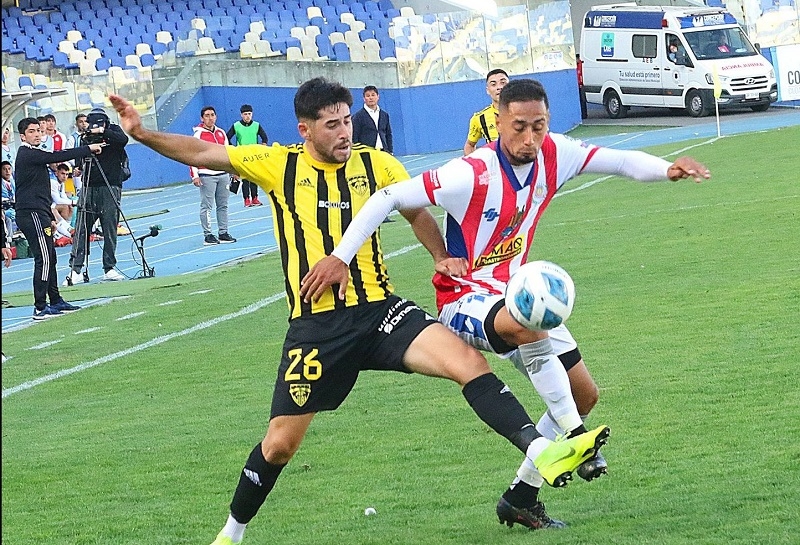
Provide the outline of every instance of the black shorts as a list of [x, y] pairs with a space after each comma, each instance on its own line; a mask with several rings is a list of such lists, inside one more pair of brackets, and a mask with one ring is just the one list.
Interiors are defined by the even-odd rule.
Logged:
[[385, 301], [363, 304], [290, 320], [272, 400], [271, 418], [282, 415], [296, 415], [336, 409], [350, 393], [361, 370], [381, 370], [411, 372], [403, 365], [403, 357], [408, 347], [424, 328], [439, 322], [414, 303], [393, 295]]

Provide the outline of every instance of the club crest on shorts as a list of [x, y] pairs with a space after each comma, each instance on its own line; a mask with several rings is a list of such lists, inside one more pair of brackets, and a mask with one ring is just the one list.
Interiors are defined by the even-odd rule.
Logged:
[[297, 405], [301, 407], [306, 403], [310, 395], [311, 391], [311, 384], [292, 384], [289, 388], [289, 392], [292, 398]]

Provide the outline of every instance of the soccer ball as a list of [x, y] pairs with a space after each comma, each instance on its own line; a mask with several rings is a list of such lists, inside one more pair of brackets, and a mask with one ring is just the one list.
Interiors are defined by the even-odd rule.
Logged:
[[556, 264], [546, 261], [534, 261], [522, 265], [512, 276], [507, 285], [505, 295], [505, 305], [512, 317], [524, 327], [531, 330], [550, 330], [565, 322], [572, 312], [575, 298], [574, 282], [566, 271]]

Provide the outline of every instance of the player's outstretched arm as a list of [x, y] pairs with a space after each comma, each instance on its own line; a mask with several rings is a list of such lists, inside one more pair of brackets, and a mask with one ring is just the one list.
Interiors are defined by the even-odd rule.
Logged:
[[149, 130], [144, 127], [140, 116], [131, 103], [119, 95], [112, 94], [108, 96], [120, 119], [120, 125], [131, 137], [154, 150], [160, 154], [189, 166], [194, 165], [202, 165], [208, 169], [221, 170], [236, 174], [231, 164], [225, 147], [190, 136], [167, 133]]
[[668, 168], [667, 175], [670, 180], [675, 181], [682, 179], [691, 177], [694, 181], [699, 183], [706, 179], [710, 179], [711, 175], [710, 170], [704, 165], [691, 157], [684, 156], [679, 158]]

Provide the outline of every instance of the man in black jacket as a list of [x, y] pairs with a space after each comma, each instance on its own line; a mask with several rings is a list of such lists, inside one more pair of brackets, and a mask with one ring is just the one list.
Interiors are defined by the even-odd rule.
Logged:
[[111, 123], [105, 111], [100, 108], [95, 108], [86, 116], [89, 128], [82, 140], [91, 142], [98, 141], [104, 145], [103, 152], [100, 156], [84, 161], [82, 168], [83, 188], [84, 194], [79, 201], [84, 208], [83, 218], [79, 215], [70, 258], [70, 270], [63, 285], [72, 285], [87, 281], [89, 276], [80, 274], [85, 262], [91, 228], [99, 217], [103, 235], [103, 250], [102, 261], [104, 273], [102, 280], [109, 281], [122, 280], [126, 278], [115, 269], [116, 261], [117, 230], [119, 219], [122, 188], [121, 166], [125, 156], [125, 147], [128, 142], [128, 138], [119, 125]]
[[[53, 234], [55, 230], [55, 220], [51, 207], [50, 179], [48, 165], [91, 156], [92, 153], [100, 153], [102, 149], [100, 143], [61, 151], [51, 152], [39, 149], [43, 133], [36, 118], [24, 118], [17, 125], [23, 142], [18, 150], [15, 164], [16, 182], [16, 217], [18, 226], [25, 236], [34, 257], [34, 270], [33, 285], [35, 305], [33, 320], [41, 320], [80, 308], [68, 303], [60, 296], [56, 275], [56, 254], [53, 242]], [[49, 296], [50, 305], [46, 305]]]
[[393, 154], [392, 132], [388, 113], [383, 110], [378, 106], [379, 94], [377, 88], [371, 84], [363, 89], [364, 108], [360, 109], [352, 115], [353, 137], [353, 143], [361, 143]]

